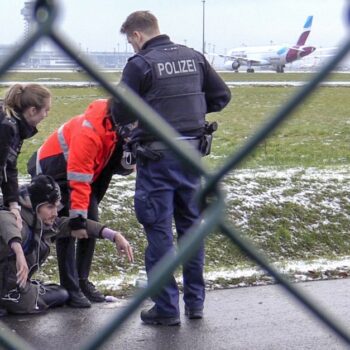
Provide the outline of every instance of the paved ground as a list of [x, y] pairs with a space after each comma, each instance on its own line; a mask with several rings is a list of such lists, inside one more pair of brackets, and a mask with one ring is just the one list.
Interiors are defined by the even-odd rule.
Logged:
[[[300, 305], [286, 295], [279, 285], [231, 289], [208, 292], [204, 320], [188, 320], [182, 315], [182, 324], [178, 327], [162, 327], [148, 326], [141, 323], [138, 312], [132, 315], [102, 348], [109, 349], [175, 350], [180, 349], [264, 349], [268, 350], [299, 349], [328, 350], [349, 348], [330, 331], [304, 311]], [[36, 349], [53, 349], [57, 350], [78, 349], [103, 327], [113, 314], [119, 311], [125, 306], [125, 302], [96, 304], [90, 309], [82, 309], [60, 308], [39, 316], [9, 316], [2, 318], [0, 329], [4, 329], [4, 324], [11, 329], [13, 333], [20, 335]], [[315, 296], [317, 302], [339, 319], [343, 326], [350, 328], [350, 278], [341, 280], [309, 282], [297, 284], [305, 293]], [[152, 305], [147, 300], [144, 306]]]

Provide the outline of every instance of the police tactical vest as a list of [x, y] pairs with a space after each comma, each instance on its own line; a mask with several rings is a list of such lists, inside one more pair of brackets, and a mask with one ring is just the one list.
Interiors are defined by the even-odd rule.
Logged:
[[200, 65], [205, 63], [200, 61], [200, 56], [195, 53], [192, 49], [179, 45], [171, 44], [171, 45], [154, 48], [141, 54], [135, 55], [143, 58], [152, 68], [152, 84], [150, 90], [143, 97], [167, 122], [179, 132], [183, 132], [202, 128], [205, 122], [206, 104], [205, 97], [202, 88], [202, 70]]

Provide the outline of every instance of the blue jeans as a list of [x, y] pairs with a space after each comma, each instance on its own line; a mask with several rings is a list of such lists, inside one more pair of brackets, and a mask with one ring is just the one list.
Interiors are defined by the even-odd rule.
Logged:
[[[136, 188], [134, 201], [137, 219], [143, 226], [147, 236], [148, 244], [145, 254], [145, 265], [148, 276], [160, 259], [166, 254], [175, 252], [172, 222], [174, 218], [178, 241], [186, 235], [188, 230], [198, 219], [200, 215], [200, 208], [193, 198], [200, 187], [200, 177], [182, 164], [170, 151], [166, 151], [159, 161], [146, 160], [146, 161], [137, 160], [137, 169]], [[204, 256], [204, 242], [194, 253], [191, 259], [183, 265], [184, 302], [189, 309], [203, 308], [205, 296], [205, 285], [203, 276]], [[170, 281], [153, 299], [160, 314], [169, 315], [179, 315], [179, 291], [173, 275]]]

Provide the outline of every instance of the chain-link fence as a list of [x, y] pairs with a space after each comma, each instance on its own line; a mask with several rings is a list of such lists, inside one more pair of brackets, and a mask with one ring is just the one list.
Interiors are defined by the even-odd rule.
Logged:
[[[161, 286], [165, 284], [169, 275], [173, 273], [178, 266], [189, 258], [191, 254], [208, 235], [216, 229], [226, 236], [254, 261], [265, 270], [307, 309], [338, 335], [346, 343], [350, 345], [350, 334], [338, 321], [333, 319], [310, 298], [305, 295], [272, 266], [268, 262], [265, 256], [260, 252], [225, 219], [225, 198], [220, 189], [220, 181], [235, 168], [296, 109], [298, 105], [311, 95], [317, 87], [340, 62], [350, 50], [350, 34], [346, 39], [335, 56], [323, 68], [314, 78], [298, 90], [294, 96], [280, 108], [274, 116], [234, 154], [230, 156], [224, 165], [214, 173], [208, 171], [201, 162], [199, 153], [189, 150], [176, 142], [177, 133], [158, 115], [133, 92], [121, 84], [115, 87], [104, 78], [92, 63], [81, 56], [78, 52], [54, 25], [58, 10], [54, 0], [37, 0], [35, 7], [35, 19], [38, 25], [36, 29], [20, 46], [17, 50], [10, 55], [0, 67], [0, 77], [4, 74], [43, 37], [49, 38], [55, 43], [70, 57], [94, 80], [107, 92], [128, 106], [129, 111], [139, 119], [183, 161], [204, 178], [204, 185], [199, 195], [199, 199], [202, 203], [206, 203], [206, 208], [203, 213], [203, 220], [196, 227], [192, 227], [191, 232], [181, 245], [176, 255], [171, 258], [167, 257], [156, 266], [151, 283], [144, 290], [140, 290], [130, 301], [127, 306], [117, 313], [108, 324], [95, 334], [99, 334], [80, 347], [84, 349], [96, 349], [103, 345], [113, 333], [118, 331], [123, 322], [136, 310], [145, 299], [155, 294]], [[6, 349], [32, 349], [30, 345], [9, 331], [3, 330], [0, 335], [0, 345]], [[350, 5], [347, 17], [350, 23]]]

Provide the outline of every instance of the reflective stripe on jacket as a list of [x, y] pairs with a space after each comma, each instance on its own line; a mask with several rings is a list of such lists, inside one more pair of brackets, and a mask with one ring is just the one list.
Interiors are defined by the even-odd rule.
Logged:
[[[86, 218], [89, 205], [89, 201], [91, 190], [91, 185], [98, 177], [106, 165], [113, 152], [117, 142], [118, 138], [111, 121], [107, 116], [107, 99], [101, 99], [95, 101], [90, 104], [84, 114], [80, 115], [74, 117], [64, 124], [52, 134], [48, 138], [38, 151], [39, 166], [44, 174], [50, 174], [54, 173], [65, 174], [70, 188], [70, 217], [75, 217], [81, 215]], [[65, 162], [49, 162], [50, 159], [64, 156]], [[67, 169], [60, 169], [65, 165]]]

